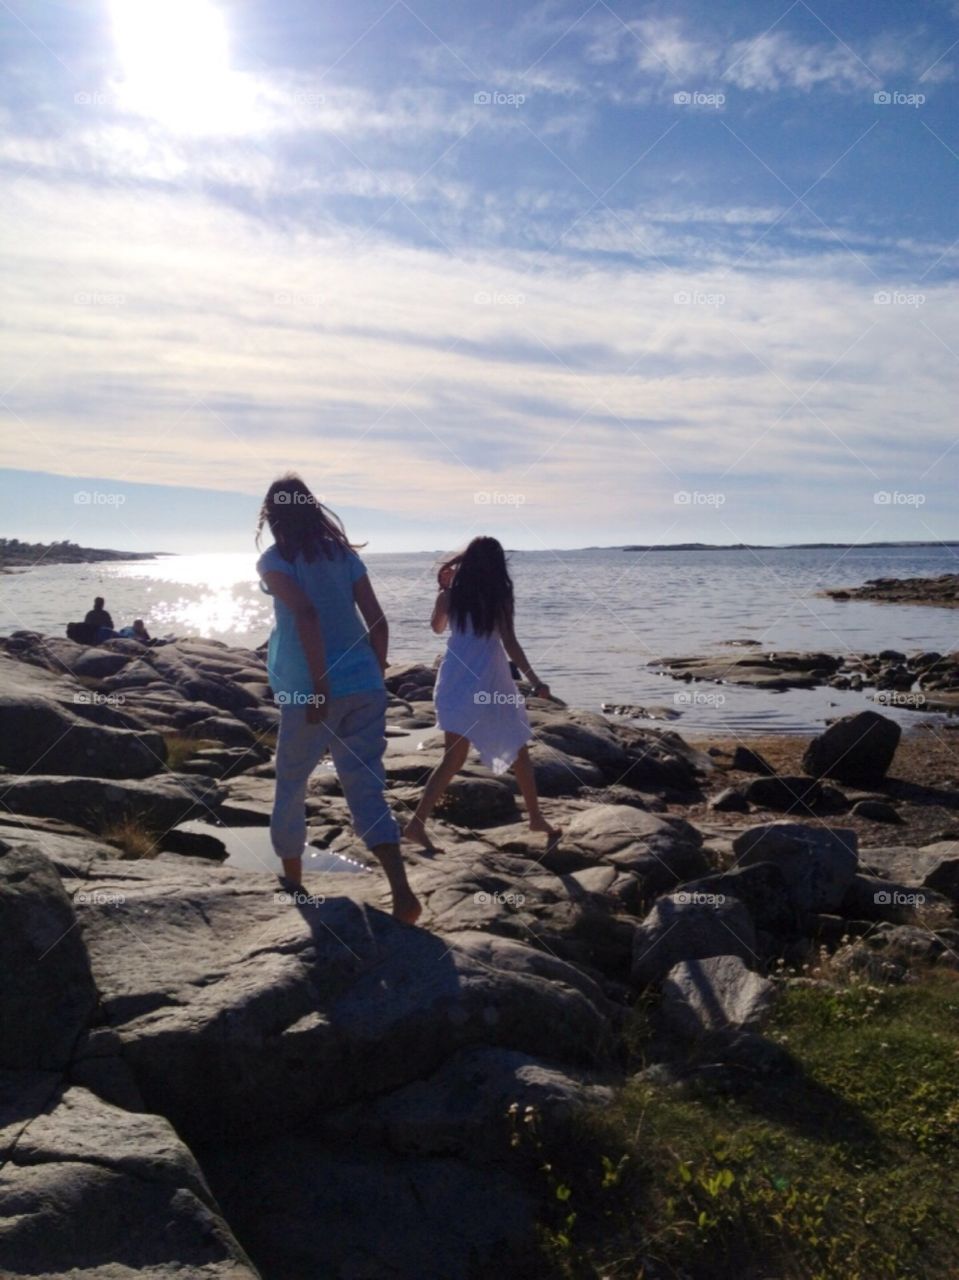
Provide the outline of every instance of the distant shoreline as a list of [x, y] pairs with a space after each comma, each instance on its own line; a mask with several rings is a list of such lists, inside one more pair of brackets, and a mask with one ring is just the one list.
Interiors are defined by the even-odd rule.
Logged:
[[694, 543], [672, 544], [639, 544], [616, 547], [587, 549], [620, 549], [627, 552], [642, 551], [714, 551], [814, 549], [855, 549], [936, 548], [959, 547], [959, 540], [928, 540], [917, 541], [840, 542], [822, 542], [791, 544], [714, 544]]
[[100, 548], [85, 548], [67, 541], [46, 544], [22, 542], [18, 539], [0, 538], [0, 572], [36, 567], [39, 563], [52, 564], [75, 564], [114, 561], [146, 560], [174, 553], [158, 551], [144, 552], [134, 552]]

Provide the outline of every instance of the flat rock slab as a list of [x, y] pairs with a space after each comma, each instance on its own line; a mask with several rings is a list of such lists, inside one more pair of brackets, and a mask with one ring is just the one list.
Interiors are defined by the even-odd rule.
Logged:
[[860, 855], [863, 866], [888, 879], [913, 888], [930, 888], [959, 902], [959, 841], [942, 841], [918, 848], [903, 846], [863, 849]]
[[[376, 909], [340, 896], [343, 877], [309, 878], [316, 902], [284, 907], [257, 877], [233, 878], [217, 869], [172, 872], [170, 867], [116, 864], [120, 877], [100, 873], [84, 892], [89, 901], [77, 908], [105, 1016], [122, 1041], [126, 1057], [148, 1106], [170, 1118], [187, 1138], [274, 1132], [294, 1108], [300, 1117], [365, 1096], [385, 1092], [426, 1075], [459, 1048], [485, 1043], [581, 1064], [603, 1054], [606, 1042], [608, 1005], [598, 986], [580, 970], [521, 941], [456, 930], [442, 937], [398, 924]], [[368, 882], [370, 892], [382, 893], [379, 877], [349, 877]]]
[[156, 830], [166, 830], [193, 816], [204, 816], [212, 811], [223, 794], [220, 783], [200, 775], [167, 773], [140, 780], [117, 779], [107, 781], [91, 777], [28, 776], [17, 780], [3, 790], [3, 802], [10, 811], [18, 814], [65, 819], [91, 831], [100, 830], [104, 824], [125, 819], [139, 820]]
[[[559, 1123], [571, 1113], [589, 1105], [609, 1105], [613, 1092], [547, 1060], [508, 1049], [479, 1048], [458, 1051], [426, 1080], [417, 1081], [375, 1102], [356, 1104], [327, 1118], [326, 1129], [344, 1141], [377, 1142], [393, 1151], [412, 1154], [450, 1154], [497, 1159], [508, 1149], [512, 1125], [521, 1125], [524, 1107], [535, 1106], [543, 1123]], [[508, 1111], [516, 1107], [519, 1113], [513, 1122]]]
[[520, 1274], [536, 1275], [533, 1230], [534, 1209], [527, 1185], [504, 1171], [473, 1168], [456, 1157], [404, 1157], [381, 1152], [368, 1153], [291, 1133], [267, 1143], [227, 1147], [203, 1157], [206, 1170], [226, 1215], [264, 1271], [287, 1280], [321, 1280], [350, 1277], [359, 1280], [473, 1280], [478, 1275], [518, 1269]]

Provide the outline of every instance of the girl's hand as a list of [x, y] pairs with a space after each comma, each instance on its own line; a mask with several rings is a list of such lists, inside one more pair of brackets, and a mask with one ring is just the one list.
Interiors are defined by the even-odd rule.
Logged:
[[329, 684], [325, 681], [315, 683], [313, 696], [307, 705], [305, 720], [307, 724], [319, 724], [326, 720], [330, 693]]
[[531, 696], [550, 699], [551, 695], [549, 686], [541, 682], [533, 686], [532, 692]]
[[447, 565], [438, 570], [437, 579], [440, 589], [444, 590], [449, 589], [452, 583], [454, 575], [453, 569]]

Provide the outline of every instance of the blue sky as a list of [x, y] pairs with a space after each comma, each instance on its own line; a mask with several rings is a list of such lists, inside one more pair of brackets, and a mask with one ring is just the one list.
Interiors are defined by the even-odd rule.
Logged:
[[3, 201], [2, 533], [134, 548], [243, 550], [263, 489], [275, 473], [294, 466], [376, 551], [444, 547], [484, 529], [528, 548], [640, 542], [924, 539], [955, 536], [956, 438], [959, 4], [950, 2], [671, 4], [210, 3], [206, 0], [129, 0], [84, 6], [35, 2], [0, 9]]

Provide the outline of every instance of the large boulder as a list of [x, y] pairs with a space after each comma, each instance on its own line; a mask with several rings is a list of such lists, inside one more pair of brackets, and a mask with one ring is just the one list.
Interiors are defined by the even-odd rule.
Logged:
[[0, 1069], [62, 1070], [68, 1065], [77, 1040], [96, 1010], [97, 993], [71, 901], [51, 863], [36, 850], [26, 847], [14, 849], [0, 839], [0, 968], [4, 977], [0, 985]]
[[579, 760], [586, 761], [602, 770], [607, 777], [618, 777], [628, 765], [629, 759], [625, 746], [612, 725], [603, 717], [593, 713], [565, 711], [561, 714], [550, 712], [533, 716], [534, 722], [539, 726], [536, 730], [537, 740]]
[[663, 983], [661, 1009], [665, 1021], [680, 1034], [693, 1038], [712, 1032], [755, 1027], [760, 1023], [771, 1005], [775, 988], [772, 982], [749, 969], [738, 955], [721, 955], [703, 959], [683, 960], [670, 970]]
[[93, 706], [98, 696], [78, 683], [0, 654], [0, 765], [18, 773], [64, 774], [106, 778], [144, 778], [163, 769], [167, 749], [161, 735], [150, 730], [121, 728], [91, 722], [83, 713]]
[[809, 813], [821, 805], [823, 797], [821, 784], [813, 778], [797, 776], [773, 775], [756, 777], [746, 786], [742, 793], [745, 799], [758, 807], [785, 812], [799, 811]]
[[529, 749], [537, 791], [541, 796], [552, 797], [575, 795], [584, 788], [602, 786], [605, 776], [598, 766], [584, 759], [570, 755], [565, 751], [544, 741], [534, 741]]
[[675, 965], [682, 961], [735, 954], [748, 963], [757, 963], [757, 942], [754, 928], [748, 911], [737, 899], [706, 895], [693, 895], [681, 890], [673, 894], [660, 897], [636, 931], [633, 946], [632, 978], [640, 987], [661, 982]]
[[897, 723], [875, 712], [865, 711], [838, 719], [810, 743], [803, 757], [803, 770], [813, 777], [830, 777], [853, 785], [872, 786], [883, 780], [891, 764], [901, 736], [901, 728]]
[[451, 781], [436, 809], [437, 816], [457, 825], [483, 827], [513, 821], [519, 814], [513, 789], [504, 778], [491, 777], [464, 776], [460, 775]]
[[789, 822], [779, 822], [751, 828], [735, 837], [733, 848], [739, 865], [745, 867], [762, 862], [773, 862], [782, 871], [797, 909], [802, 912], [829, 912], [838, 909], [852, 883], [858, 867], [857, 836], [851, 829], [832, 829]]
[[707, 874], [713, 869], [702, 849], [702, 835], [691, 825], [681, 818], [665, 817], [626, 805], [597, 805], [578, 812], [566, 827], [563, 842], [577, 846], [591, 856], [638, 875], [642, 878], [647, 896], [673, 888], [683, 881]]
[[714, 896], [737, 899], [746, 907], [756, 928], [778, 939], [791, 937], [799, 930], [799, 919], [796, 906], [785, 874], [777, 863], [760, 861], [744, 866], [739, 866], [682, 884], [681, 891], [691, 897]]
[[165, 1118], [133, 1113], [107, 1104], [83, 1088], [56, 1089], [42, 1097], [30, 1081], [7, 1077], [0, 1086], [0, 1272], [6, 1277], [115, 1277], [147, 1274], [154, 1280], [191, 1276], [220, 1280], [257, 1280], [258, 1273], [229, 1229], [196, 1161]]

